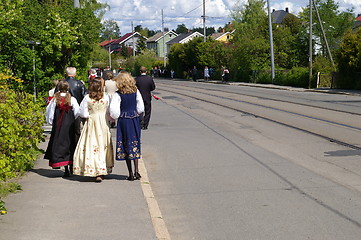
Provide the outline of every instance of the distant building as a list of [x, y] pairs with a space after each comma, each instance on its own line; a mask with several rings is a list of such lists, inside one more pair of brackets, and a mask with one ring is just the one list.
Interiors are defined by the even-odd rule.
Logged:
[[210, 37], [215, 40], [218, 41], [224, 42], [228, 42], [233, 38], [233, 34], [234, 30], [231, 32], [227, 32], [217, 33], [213, 33]]
[[[148, 39], [147, 38], [146, 45], [147, 43], [147, 48], [155, 51], [156, 55], [159, 57], [163, 57], [168, 55], [167, 47], [165, 43], [166, 43], [179, 35], [172, 31], [169, 31], [164, 33], [164, 41], [163, 38], [163, 32], [159, 32], [157, 33], [153, 36]], [[164, 42], [164, 46], [163, 48], [163, 44]], [[164, 47], [164, 52], [163, 50]], [[164, 53], [165, 50], [165, 55]]]
[[146, 39], [144, 40], [148, 39], [140, 34], [141, 33], [135, 32], [130, 32], [132, 33], [127, 33], [121, 37], [113, 41], [104, 46], [106, 49], [107, 45], [109, 49], [109, 45], [110, 43], [110, 51], [119, 51], [122, 47], [123, 46], [128, 47], [134, 49], [137, 53], [137, 41], [141, 38]]
[[289, 15], [293, 15], [294, 16], [293, 14], [289, 13], [289, 9], [287, 8], [284, 9], [286, 10], [275, 10], [274, 8], [271, 14], [272, 18], [272, 23], [278, 25], [283, 24], [284, 19]]
[[354, 22], [353, 29], [355, 30], [359, 28], [360, 28], [361, 24], [361, 14], [358, 14], [358, 16], [355, 20]]
[[167, 48], [167, 52], [169, 52], [172, 45], [178, 43], [183, 44], [188, 42], [192, 40], [197, 37], [203, 37], [203, 34], [202, 34], [198, 32], [187, 32], [189, 33], [184, 33], [180, 34], [171, 40], [167, 42], [166, 41]]

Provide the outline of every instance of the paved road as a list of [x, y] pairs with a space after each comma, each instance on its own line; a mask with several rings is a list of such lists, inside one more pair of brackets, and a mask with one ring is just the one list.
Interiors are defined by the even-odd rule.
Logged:
[[[334, 166], [332, 162], [343, 161], [347, 168], [358, 168], [360, 153], [265, 121], [185, 98], [159, 91], [155, 94], [163, 99], [153, 102], [153, 114], [149, 130], [143, 131], [142, 147], [144, 161], [149, 177], [145, 183], [125, 181], [127, 171], [124, 163], [117, 163], [113, 173], [101, 184], [94, 183], [90, 178], [74, 177], [66, 180], [61, 178], [62, 171], [49, 169], [46, 161], [40, 159], [33, 171], [29, 172], [21, 181], [24, 191], [10, 196], [6, 199], [9, 214], [0, 217], [0, 239], [38, 240], [89, 239], [157, 239], [158, 228], [152, 226], [152, 211], [147, 205], [148, 195], [143, 193], [144, 186], [151, 186], [162, 216], [172, 239], [328, 239], [361, 239], [361, 195], [359, 190], [361, 177], [357, 175], [351, 177], [348, 172]], [[349, 184], [340, 184], [340, 177]], [[329, 177], [328, 172], [336, 173]]]
[[[360, 151], [354, 151], [327, 141], [250, 116], [205, 103], [201, 103], [186, 97], [159, 90], [155, 94], [163, 100], [153, 103], [154, 109], [150, 130], [143, 135], [143, 141], [148, 143], [144, 148], [144, 157], [153, 189], [172, 239], [329, 239], [361, 239], [361, 195], [359, 189], [361, 182], [360, 174], [353, 174], [350, 170], [360, 167], [359, 161]], [[342, 161], [349, 171], [335, 165], [338, 161]], [[346, 181], [346, 185], [340, 183], [339, 178]], [[328, 172], [335, 173], [331, 177]]]

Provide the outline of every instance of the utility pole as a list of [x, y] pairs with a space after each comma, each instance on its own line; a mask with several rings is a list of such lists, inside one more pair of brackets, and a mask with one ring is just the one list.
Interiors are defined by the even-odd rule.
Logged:
[[272, 20], [272, 19], [270, 7], [270, 2], [271, 1], [267, 0], [268, 12], [269, 30], [270, 47], [271, 63], [271, 75], [272, 85], [274, 82], [275, 74], [274, 57], [273, 40]]
[[35, 61], [35, 45], [39, 45], [40, 43], [41, 42], [32, 41], [34, 40], [31, 40], [27, 41], [27, 45], [28, 44], [32, 46], [33, 60], [33, 86], [34, 98], [34, 102], [36, 102], [37, 94], [37, 90], [36, 92], [37, 87], [36, 80], [35, 72], [36, 68]]
[[163, 9], [161, 10], [162, 22], [162, 30], [163, 46], [163, 54], [164, 68], [166, 67], [166, 59], [165, 44], [165, 40], [164, 25], [164, 18]]
[[202, 15], [203, 19], [203, 28], [204, 38], [204, 42], [206, 42], [206, 22], [205, 7], [205, 0], [203, 0], [203, 17]]
[[133, 52], [133, 57], [135, 57], [135, 49], [134, 34], [133, 21], [131, 21], [131, 27], [132, 31], [131, 29], [132, 33], [132, 38]]
[[312, 36], [312, 6], [313, 0], [309, 0], [309, 19], [310, 17], [309, 24], [309, 88], [311, 88], [312, 78], [312, 61], [313, 61], [312, 57], [313, 53]]
[[327, 51], [331, 62], [335, 70], [335, 65], [333, 59], [329, 46], [326, 36], [323, 26], [318, 10], [318, 9], [315, 2], [313, 0], [313, 3], [318, 19], [321, 29], [323, 36], [326, 46]]

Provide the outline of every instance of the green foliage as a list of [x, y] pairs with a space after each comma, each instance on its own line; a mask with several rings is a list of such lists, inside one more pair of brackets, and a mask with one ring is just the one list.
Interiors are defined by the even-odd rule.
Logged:
[[149, 72], [156, 63], [157, 59], [155, 52], [152, 50], [146, 49], [140, 54], [136, 56], [135, 63], [135, 69], [136, 75], [139, 75], [139, 70], [141, 66], [147, 67], [146, 68], [148, 72]]
[[302, 67], [295, 67], [290, 70], [282, 71], [277, 71], [276, 74], [274, 81], [277, 84], [284, 86], [289, 86], [307, 88], [309, 83], [309, 73], [308, 68]]
[[25, 171], [31, 168], [40, 150], [36, 147], [43, 138], [42, 133], [43, 133], [42, 126], [44, 122], [43, 109], [41, 104], [33, 101], [33, 96], [24, 92], [16, 92], [9, 87], [12, 87], [4, 83], [9, 79], [15, 77], [4, 74], [0, 74], [1, 89], [0, 90], [0, 175], [0, 180], [4, 181], [4, 180], [15, 177]]
[[[338, 2], [335, 2], [335, 0], [315, 0], [315, 4], [317, 7], [323, 26], [329, 46], [333, 55], [338, 48], [343, 35], [352, 28], [353, 22], [352, 10], [347, 9], [341, 12], [339, 8]], [[326, 46], [325, 41], [323, 37], [320, 24], [318, 20], [316, 12], [314, 7], [312, 8], [314, 21], [313, 34], [315, 35], [316, 43], [320, 46], [322, 55], [326, 56], [327, 54]], [[305, 7], [299, 14], [303, 22], [309, 22], [309, 7]]]
[[234, 56], [237, 66], [239, 66], [239, 70], [245, 71], [266, 69], [269, 65], [269, 57], [270, 55], [269, 50], [267, 26], [267, 16], [265, 10], [265, 2], [262, 0], [250, 0], [240, 9], [236, 9], [233, 13], [233, 20], [236, 30], [232, 41], [237, 47]]
[[120, 30], [118, 25], [116, 21], [114, 20], [105, 20], [102, 25], [101, 34], [101, 40], [99, 41], [103, 41], [113, 39], [118, 39], [120, 35]]
[[361, 89], [361, 37], [360, 39], [361, 31], [361, 27], [357, 31], [353, 32], [350, 31], [346, 33], [340, 45], [340, 49], [338, 54], [339, 70], [339, 76], [337, 80], [337, 87], [343, 88], [354, 89]]
[[184, 25], [186, 24], [179, 24], [181, 25], [177, 25], [177, 27], [175, 31], [177, 34], [183, 33], [187, 33], [188, 32], [188, 28]]
[[[41, 80], [51, 78], [57, 74], [63, 74], [66, 66], [74, 66], [78, 68], [78, 72], [82, 71], [86, 71], [89, 67], [93, 49], [99, 42], [100, 31], [102, 26], [100, 22], [105, 5], [91, 0], [86, 0], [82, 1], [82, 8], [73, 8], [73, 0], [55, 1], [11, 0], [3, 0], [0, 8], [0, 36], [0, 68], [9, 68], [18, 77], [24, 79], [24, 90], [30, 93], [32, 89], [34, 75], [33, 70], [33, 60], [35, 60], [36, 71], [35, 72], [35, 78], [38, 83], [37, 87], [40, 94], [49, 90]], [[27, 43], [29, 41], [38, 42], [41, 44], [35, 46]]]

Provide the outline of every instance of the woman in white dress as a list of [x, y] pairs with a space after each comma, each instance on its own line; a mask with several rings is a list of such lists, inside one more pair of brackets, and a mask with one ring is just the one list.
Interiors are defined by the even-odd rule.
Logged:
[[110, 101], [108, 96], [104, 92], [104, 79], [97, 77], [89, 81], [88, 95], [86, 95], [80, 105], [80, 116], [86, 119], [81, 135], [74, 154], [73, 170], [74, 174], [93, 177], [96, 177], [96, 182], [100, 182], [104, 179], [104, 175], [110, 174], [114, 165], [113, 149], [111, 135], [106, 117]]

